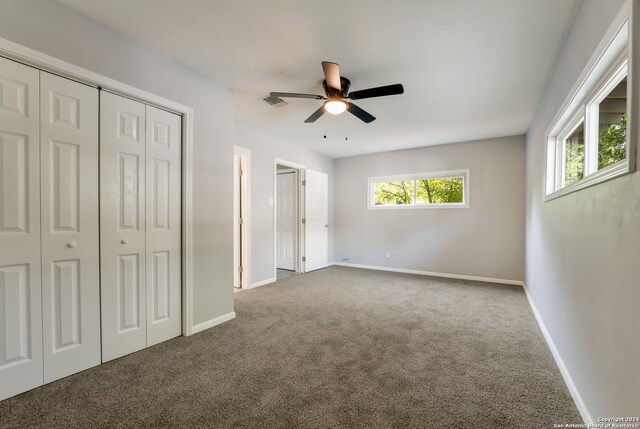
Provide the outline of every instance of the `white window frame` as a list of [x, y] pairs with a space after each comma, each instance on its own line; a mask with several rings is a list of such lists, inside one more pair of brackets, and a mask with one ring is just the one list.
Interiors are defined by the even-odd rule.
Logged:
[[[549, 201], [562, 196], [635, 171], [638, 130], [638, 85], [637, 80], [639, 64], [639, 59], [637, 55], [640, 33], [633, 25], [637, 22], [638, 4], [628, 0], [621, 9], [559, 111], [546, 133], [547, 139], [545, 157], [547, 162], [545, 179], [544, 201]], [[627, 136], [626, 159], [601, 169], [597, 170], [598, 154], [598, 138], [599, 104], [626, 75], [627, 79]], [[565, 140], [579, 125], [584, 120], [585, 144], [584, 178], [565, 187]]]
[[[368, 177], [368, 188], [367, 209], [370, 210], [425, 209], [446, 209], [469, 208], [470, 169], [462, 169], [460, 170], [454, 170], [446, 171], [396, 175], [372, 177]], [[463, 177], [463, 203], [439, 203], [423, 204], [387, 205], [375, 205], [375, 183], [407, 181], [413, 181], [421, 179], [430, 179], [447, 178], [450, 177]], [[417, 186], [414, 186], [414, 201], [416, 201]]]

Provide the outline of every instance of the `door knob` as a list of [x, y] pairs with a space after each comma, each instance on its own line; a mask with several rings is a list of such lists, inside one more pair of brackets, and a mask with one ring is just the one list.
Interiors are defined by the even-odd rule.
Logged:
[[120, 243], [123, 244], [123, 245], [128, 243], [128, 239], [124, 238], [122, 239], [121, 239]]
[[76, 247], [76, 243], [75, 241], [71, 241], [66, 244], [66, 245], [68, 248], [72, 248]]

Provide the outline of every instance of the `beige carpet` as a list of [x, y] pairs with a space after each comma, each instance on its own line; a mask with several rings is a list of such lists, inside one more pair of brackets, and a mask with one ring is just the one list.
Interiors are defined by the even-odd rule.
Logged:
[[333, 267], [311, 273], [284, 278], [275, 284], [235, 294], [237, 319], [188, 338], [179, 338], [45, 386], [0, 403], [0, 428], [120, 427], [143, 428], [172, 427], [335, 428], [339, 427], [380, 428], [550, 428], [555, 423], [577, 423], [582, 422], [533, 316], [521, 287], [449, 280], [338, 267]]

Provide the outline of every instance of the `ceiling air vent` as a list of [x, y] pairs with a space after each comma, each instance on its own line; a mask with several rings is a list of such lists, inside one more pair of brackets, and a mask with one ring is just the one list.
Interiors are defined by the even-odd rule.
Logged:
[[271, 106], [280, 107], [284, 106], [288, 104], [282, 99], [276, 96], [268, 96], [261, 99]]

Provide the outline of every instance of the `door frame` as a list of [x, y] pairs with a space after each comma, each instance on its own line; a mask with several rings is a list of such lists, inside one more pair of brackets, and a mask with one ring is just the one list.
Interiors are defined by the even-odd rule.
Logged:
[[[242, 241], [241, 243], [242, 248], [240, 265], [244, 268], [241, 278], [241, 285], [240, 290], [250, 289], [251, 285], [251, 197], [251, 192], [250, 188], [251, 184], [250, 176], [251, 168], [251, 150], [238, 146], [234, 146], [234, 155], [239, 155], [242, 161], [242, 165], [243, 173], [241, 177], [240, 187], [241, 191], [241, 202], [240, 200], [241, 211], [240, 215], [244, 222], [240, 225]], [[234, 252], [236, 252], [236, 240], [234, 236]], [[236, 196], [234, 191], [234, 205]]]
[[295, 269], [295, 273], [305, 273], [305, 267], [303, 261], [305, 229], [302, 220], [304, 217], [305, 206], [303, 181], [305, 181], [306, 167], [303, 165], [275, 157], [273, 167], [274, 175], [273, 179], [274, 183], [273, 194], [273, 247], [274, 251], [273, 258], [273, 264], [274, 268], [273, 275], [274, 280], [277, 280], [277, 260], [276, 258], [277, 248], [277, 177], [278, 173], [277, 166], [280, 165], [296, 170], [297, 181], [296, 182], [296, 189], [298, 206], [296, 223], [297, 227], [297, 234]]
[[194, 251], [193, 240], [193, 112], [192, 108], [131, 86], [83, 68], [0, 37], [0, 56], [34, 68], [85, 84], [92, 87], [119, 95], [180, 115], [182, 126], [182, 175], [181, 179], [182, 195], [182, 286], [182, 336], [188, 336], [194, 334], [193, 315], [193, 255]]

